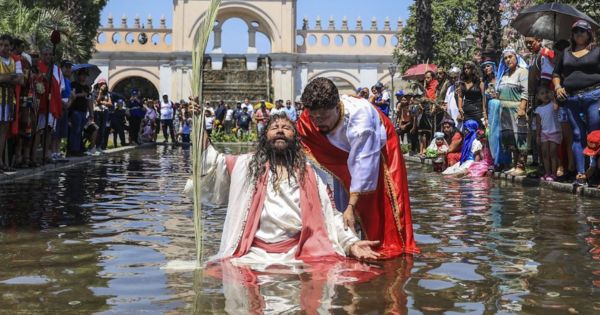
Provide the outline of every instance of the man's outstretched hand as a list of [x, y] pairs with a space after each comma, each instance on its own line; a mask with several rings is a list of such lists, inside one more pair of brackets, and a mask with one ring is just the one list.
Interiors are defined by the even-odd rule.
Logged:
[[368, 260], [375, 260], [380, 258], [382, 255], [374, 251], [371, 247], [379, 245], [379, 241], [371, 241], [361, 240], [363, 241], [358, 241], [351, 245], [350, 250], [350, 255], [358, 259], [363, 260], [363, 259]]

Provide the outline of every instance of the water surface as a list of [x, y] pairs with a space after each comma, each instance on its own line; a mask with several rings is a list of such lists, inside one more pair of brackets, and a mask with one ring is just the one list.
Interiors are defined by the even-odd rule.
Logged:
[[[264, 274], [258, 277], [259, 286], [254, 290], [195, 271], [176, 272], [160, 269], [170, 260], [194, 260], [195, 252], [190, 200], [180, 194], [190, 171], [190, 150], [163, 146], [136, 150], [100, 159], [90, 164], [0, 186], [0, 313], [121, 314], [141, 313], [202, 314], [236, 312], [242, 304], [265, 313], [298, 313], [301, 307], [316, 307], [311, 301], [321, 299], [321, 307], [335, 314], [379, 314], [388, 313], [433, 314], [472, 314], [517, 313], [530, 314], [569, 313], [592, 314], [600, 311], [600, 201], [531, 187], [526, 188], [489, 179], [445, 179], [421, 165], [409, 164], [409, 181], [417, 242], [424, 253], [411, 259], [405, 257], [370, 266], [379, 270], [381, 275], [363, 283], [334, 285], [332, 280], [319, 287], [314, 275]], [[214, 251], [218, 245], [225, 209], [205, 209], [207, 251]]]

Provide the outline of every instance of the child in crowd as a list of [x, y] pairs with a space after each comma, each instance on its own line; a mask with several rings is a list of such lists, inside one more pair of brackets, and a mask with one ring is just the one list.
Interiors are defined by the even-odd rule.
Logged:
[[600, 157], [600, 130], [596, 130], [589, 133], [587, 137], [587, 146], [582, 153], [590, 157], [590, 165], [585, 175], [588, 183], [590, 186], [594, 186], [600, 190], [600, 164], [598, 160]]
[[215, 120], [215, 118], [210, 110], [205, 110], [205, 127], [206, 133], [210, 136], [212, 132], [213, 128], [213, 124]]
[[448, 146], [446, 141], [444, 137], [444, 133], [440, 132], [436, 132], [434, 135], [434, 138], [427, 149], [427, 152], [435, 152], [437, 155], [432, 161], [434, 172], [441, 172], [445, 170], [446, 166], [446, 154], [448, 150]]
[[145, 142], [153, 142], [155, 133], [154, 131], [153, 124], [154, 124], [152, 120], [145, 120], [145, 124], [142, 133], [142, 141]]
[[558, 115], [557, 113], [558, 107], [554, 101], [551, 93], [546, 86], [538, 87], [536, 98], [541, 104], [535, 110], [537, 126], [537, 139], [541, 147], [541, 152], [545, 175], [540, 179], [547, 181], [556, 181], [557, 170], [560, 163], [558, 156], [558, 147], [562, 141], [562, 136], [561, 127], [558, 121]]
[[185, 112], [185, 117], [182, 123], [181, 131], [181, 135], [182, 143], [187, 144], [191, 143], [191, 139], [190, 135], [192, 130], [192, 120], [191, 115], [189, 112]]

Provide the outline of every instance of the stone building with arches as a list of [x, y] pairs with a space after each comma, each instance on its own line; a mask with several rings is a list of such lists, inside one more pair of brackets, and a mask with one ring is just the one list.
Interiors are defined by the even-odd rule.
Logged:
[[[296, 99], [309, 81], [318, 76], [323, 76], [334, 80], [342, 92], [351, 93], [358, 87], [371, 86], [378, 81], [389, 85], [391, 78], [387, 67], [393, 61], [392, 54], [398, 43], [397, 35], [402, 27], [402, 22], [378, 21], [374, 19], [363, 22], [359, 17], [351, 27], [345, 17], [342, 21], [316, 19], [312, 24], [305, 18], [297, 29], [297, 0], [223, 0], [211, 35], [213, 46], [207, 48], [205, 70], [205, 90], [212, 99], [238, 100], [248, 96], [252, 99]], [[149, 98], [166, 92], [174, 100], [185, 99], [191, 94], [190, 79], [192, 60], [193, 39], [200, 25], [209, 4], [209, 0], [173, 0], [174, 7], [172, 28], [167, 28], [164, 16], [155, 27], [152, 17], [148, 17], [142, 25], [139, 17], [133, 18], [133, 25], [129, 25], [127, 17], [123, 16], [117, 26], [110, 16], [107, 24], [99, 29], [97, 51], [90, 62], [98, 65], [111, 88], [129, 86], [130, 81], [143, 82], [156, 91]], [[246, 53], [229, 55], [222, 51], [222, 25], [232, 18], [240, 19], [247, 25], [248, 39]], [[257, 35], [267, 39], [270, 44], [270, 51], [259, 53], [257, 47]]]

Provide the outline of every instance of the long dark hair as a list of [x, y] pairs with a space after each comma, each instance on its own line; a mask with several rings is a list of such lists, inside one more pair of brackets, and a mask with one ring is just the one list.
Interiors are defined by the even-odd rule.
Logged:
[[[596, 39], [594, 33], [590, 30], [586, 30], [586, 32], [588, 35], [588, 41], [587, 46], [586, 48], [590, 50], [596, 46]], [[569, 43], [570, 41], [570, 46], [568, 49], [572, 50], [573, 52], [576, 47], [576, 44], [574, 38], [574, 33], [572, 29]]]
[[[264, 130], [259, 136], [259, 140], [256, 152], [253, 155], [248, 164], [249, 169], [248, 178], [252, 183], [256, 184], [259, 178], [267, 171], [266, 165], [268, 162], [269, 170], [272, 174], [272, 182], [275, 186], [278, 181], [282, 179], [277, 170], [277, 162], [282, 162], [287, 171], [288, 182], [293, 178], [303, 183], [307, 160], [302, 147], [299, 136], [295, 128], [295, 124], [283, 113], [277, 113], [270, 116]], [[288, 144], [288, 148], [282, 152], [276, 152], [271, 146], [267, 138], [267, 131], [273, 122], [284, 119], [294, 126], [294, 135], [292, 141]], [[295, 177], [298, 170], [300, 178]]]
[[[460, 76], [460, 81], [463, 83], [467, 81], [473, 82], [473, 83], [478, 85], [481, 81], [481, 79], [479, 67], [476, 66], [475, 63], [468, 61], [463, 65]], [[471, 72], [468, 76], [465, 72], [465, 68], [467, 68], [471, 69]]]

